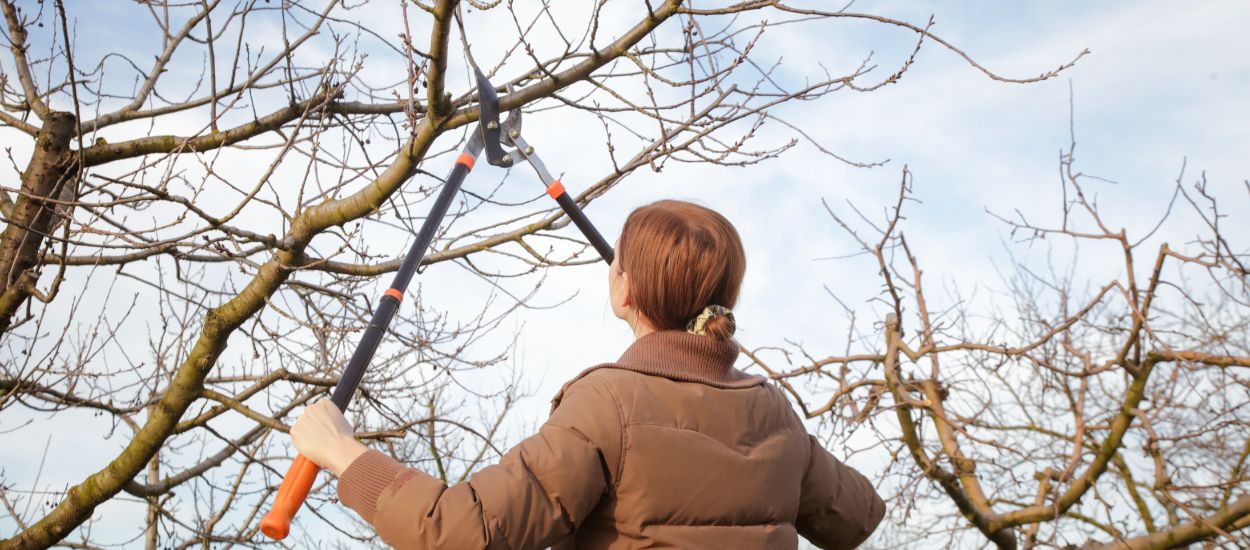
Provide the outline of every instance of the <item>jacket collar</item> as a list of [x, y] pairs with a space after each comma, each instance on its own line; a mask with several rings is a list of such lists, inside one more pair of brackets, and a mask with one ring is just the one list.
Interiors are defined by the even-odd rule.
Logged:
[[622, 355], [618, 361], [610, 366], [687, 382], [695, 382], [722, 388], [748, 387], [762, 384], [765, 378], [747, 374], [732, 367], [740, 352], [735, 340], [720, 341], [705, 335], [700, 335], [678, 330], [667, 330], [650, 333], [636, 340]]
[[720, 341], [705, 335], [700, 335], [678, 330], [666, 330], [651, 333], [639, 338], [613, 363], [606, 363], [590, 367], [565, 384], [553, 399], [552, 410], [557, 406], [567, 388], [591, 372], [601, 368], [621, 369], [683, 382], [698, 383], [722, 389], [737, 389], [758, 386], [767, 382], [764, 377], [745, 373], [733, 367], [739, 353], [738, 343], [734, 340]]

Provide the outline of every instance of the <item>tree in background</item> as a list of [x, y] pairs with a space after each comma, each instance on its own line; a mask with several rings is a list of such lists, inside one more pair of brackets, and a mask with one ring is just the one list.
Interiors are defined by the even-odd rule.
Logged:
[[[881, 294], [870, 299], [868, 316], [849, 306], [850, 297], [833, 295], [851, 319], [844, 353], [827, 356], [790, 346], [754, 349], [747, 354], [798, 401], [808, 418], [820, 418], [832, 445], [863, 450], [851, 437], [871, 427], [873, 448], [888, 455], [889, 509], [896, 521], [886, 539], [894, 544], [955, 547], [1164, 549], [1190, 546], [1244, 548], [1250, 516], [1250, 258], [1243, 242], [1225, 229], [1231, 208], [1221, 203], [1250, 188], [1214, 189], [1204, 177], [1188, 183], [1183, 171], [1159, 220], [1110, 220], [1097, 206], [1098, 186], [1109, 183], [1075, 168], [1075, 141], [1060, 157], [1062, 209], [1046, 221], [1029, 220], [1021, 212], [997, 218], [1007, 225], [1015, 248], [1052, 246], [1041, 266], [1015, 256], [997, 288], [960, 278], [958, 274], [923, 271], [925, 251], [909, 244], [904, 209], [915, 209], [911, 175], [905, 168], [896, 201], [878, 218], [854, 206], [826, 209], [858, 246], [856, 255], [880, 276]], [[1163, 243], [1156, 233], [1170, 218], [1185, 217], [1184, 227], [1199, 227], [1198, 233], [1184, 243]], [[1144, 222], [1152, 228], [1135, 235], [1120, 225]], [[944, 282], [945, 293], [933, 293], [933, 276]]]
[[[37, 434], [80, 443], [91, 472], [63, 489], [41, 486], [38, 474], [5, 469], [0, 475], [5, 548], [94, 547], [107, 527], [98, 507], [146, 506], [147, 528], [133, 534], [150, 548], [258, 542], [257, 520], [293, 453], [285, 444], [292, 411], [327, 393], [368, 320], [378, 276], [398, 268], [394, 255], [428, 209], [442, 173], [478, 116], [468, 76], [473, 58], [501, 89], [501, 109], [551, 110], [592, 119], [613, 162], [576, 197], [584, 207], [640, 169], [660, 170], [670, 161], [743, 166], [779, 156], [796, 142], [761, 143], [760, 127], [780, 122], [805, 139], [800, 126], [778, 117], [776, 106], [846, 91], [872, 91], [900, 80], [925, 42], [937, 43], [995, 80], [1029, 82], [1050, 78], [1071, 63], [1031, 79], [1000, 78], [924, 27], [867, 14], [799, 9], [774, 0], [690, 6], [678, 1], [560, 5], [412, 0], [374, 4], [295, 0], [91, 5], [125, 25], [92, 26], [100, 11], [76, 13], [61, 2], [1, 2], [10, 55], [0, 65], [0, 122], [15, 177], [0, 188], [0, 411], [4, 445], [31, 445], [35, 419], [56, 418]], [[568, 221], [533, 192], [495, 183], [486, 191], [463, 191], [425, 263], [454, 265], [490, 290], [471, 310], [428, 307], [419, 288], [392, 327], [350, 414], [369, 443], [453, 482], [497, 455], [498, 426], [520, 392], [501, 325], [516, 309], [530, 307], [547, 269], [593, 262], [593, 254], [561, 230]], [[861, 19], [910, 32], [916, 49], [902, 65], [881, 71], [869, 60], [842, 74], [777, 79], [778, 61], [753, 53], [775, 26], [832, 24]], [[81, 433], [90, 416], [106, 417], [114, 430], [104, 434]], [[331, 522], [348, 540], [370, 540], [368, 528]], [[320, 514], [330, 491], [318, 491], [304, 520]], [[377, 30], [401, 21], [399, 37]]]

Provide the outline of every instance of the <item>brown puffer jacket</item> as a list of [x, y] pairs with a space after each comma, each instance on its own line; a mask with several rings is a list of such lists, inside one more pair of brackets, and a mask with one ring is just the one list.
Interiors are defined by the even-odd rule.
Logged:
[[866, 478], [836, 460], [809, 434], [779, 390], [733, 368], [737, 345], [679, 331], [663, 331], [639, 338], [616, 363], [591, 368], [567, 384], [554, 401], [552, 415], [537, 433], [507, 452], [499, 464], [479, 470], [469, 481], [450, 487], [416, 469], [406, 468], [380, 452], [370, 450], [351, 464], [338, 483], [341, 501], [374, 526], [383, 540], [396, 548], [562, 548], [621, 549], [648, 548], [796, 548], [800, 535], [821, 548], [853, 548], [867, 538], [883, 517], [885, 506]]

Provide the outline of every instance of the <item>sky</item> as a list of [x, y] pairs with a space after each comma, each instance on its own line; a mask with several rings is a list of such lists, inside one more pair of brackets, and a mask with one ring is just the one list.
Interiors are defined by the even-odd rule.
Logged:
[[[631, 209], [661, 197], [693, 200], [722, 212], [738, 227], [748, 254], [748, 271], [735, 313], [741, 342], [748, 347], [797, 344], [820, 356], [844, 350], [847, 319], [830, 292], [857, 310], [862, 322], [880, 319], [886, 311], [871, 299], [881, 290], [872, 264], [864, 259], [829, 260], [855, 251], [854, 244], [837, 226], [825, 208], [848, 214], [848, 201], [878, 218], [894, 198], [904, 165], [913, 175], [916, 204], [908, 204], [907, 234], [932, 284], [963, 288], [1002, 285], [998, 273], [1011, 251], [1026, 262], [1045, 261], [1051, 243], [1013, 244], [1007, 227], [989, 213], [1055, 223], [1060, 207], [1059, 156], [1075, 138], [1078, 169], [1114, 182], [1092, 186], [1109, 219], [1133, 233], [1145, 233], [1164, 210], [1178, 175], [1191, 182], [1204, 173], [1213, 189], [1238, 207], [1246, 205], [1242, 181], [1250, 177], [1250, 65], [1249, 4], [1242, 2], [1052, 2], [1028, 4], [985, 2], [857, 2], [853, 9], [922, 24], [933, 17], [932, 31], [1000, 75], [1020, 78], [1047, 72], [1089, 49], [1074, 67], [1043, 83], [1013, 84], [991, 80], [951, 52], [929, 42], [900, 82], [871, 93], [840, 92], [814, 102], [785, 105], [773, 114], [802, 127], [814, 140], [847, 159], [888, 162], [878, 168], [849, 167], [802, 140], [780, 158], [742, 169], [671, 164], [661, 173], [640, 172], [586, 210], [610, 241]], [[625, 324], [614, 318], [607, 304], [606, 269], [599, 264], [550, 271], [542, 300], [568, 302], [556, 309], [523, 311], [508, 322], [520, 334], [515, 360], [532, 395], [513, 417], [516, 435], [540, 421], [555, 390], [586, 367], [617, 358], [632, 338]], [[753, 55], [782, 61], [782, 78], [796, 79], [826, 67], [846, 69], [871, 53], [878, 64], [877, 79], [893, 71], [914, 47], [915, 34], [866, 21], [837, 21], [772, 29]], [[573, 193], [603, 174], [602, 145], [586, 139], [592, 119], [537, 112], [527, 116], [526, 136]], [[420, 277], [428, 304], [455, 309], [480, 303], [460, 266], [435, 265]], [[25, 449], [1, 448], [7, 477], [40, 463], [43, 444]], [[1193, 218], [1179, 214], [1158, 233], [1157, 239], [1185, 243], [1200, 229]], [[1079, 267], [1089, 273], [1114, 268], [1113, 248], [1083, 250]], [[81, 479], [83, 465], [66, 463], [61, 471], [39, 472], [45, 484]], [[761, 139], [778, 144], [798, 136], [774, 123], [764, 129]], [[70, 1], [71, 12], [110, 21], [120, 15]], [[873, 455], [855, 455], [848, 462], [871, 476], [881, 471]], [[383, 34], [394, 9], [389, 5], [372, 14]], [[126, 49], [125, 33], [103, 34], [97, 40]], [[0, 137], [21, 158], [25, 146], [5, 132]], [[204, 122], [189, 117], [168, 124], [189, 128]], [[479, 63], [496, 53], [484, 38]], [[465, 184], [469, 189], [495, 183], [485, 176]], [[1246, 229], [1246, 221], [1232, 218], [1229, 226]], [[516, 185], [539, 185], [522, 179]]]

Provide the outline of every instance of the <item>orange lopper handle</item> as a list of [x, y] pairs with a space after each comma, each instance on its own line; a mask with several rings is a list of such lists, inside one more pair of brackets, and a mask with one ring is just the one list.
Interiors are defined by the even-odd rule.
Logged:
[[263, 518], [260, 523], [260, 530], [268, 537], [274, 540], [282, 540], [288, 535], [291, 521], [302, 505], [307, 497], [320, 469], [316, 464], [305, 458], [302, 454], [297, 456], [287, 472], [279, 489], [274, 503], [270, 510]]

